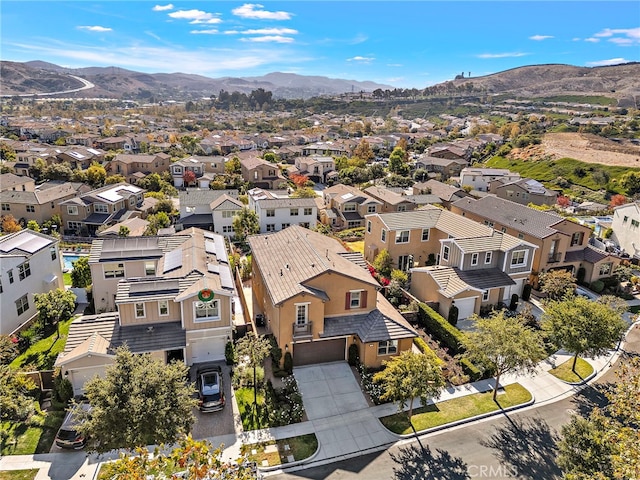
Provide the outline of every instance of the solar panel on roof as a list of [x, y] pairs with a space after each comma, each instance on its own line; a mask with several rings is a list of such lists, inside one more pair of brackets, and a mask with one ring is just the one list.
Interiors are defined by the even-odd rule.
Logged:
[[215, 235], [211, 232], [205, 232], [204, 235], [205, 238], [213, 240], [215, 237]]
[[226, 249], [223, 236], [216, 236], [214, 239], [216, 255], [218, 262], [228, 263], [228, 261], [226, 253]]
[[0, 243], [0, 251], [6, 252], [10, 252], [11, 250], [18, 249], [25, 251], [29, 253], [34, 253], [47, 245], [51, 244], [51, 240], [26, 232], [25, 232], [7, 241]]
[[349, 192], [342, 195], [341, 198], [347, 200], [345, 199], [349, 199], [355, 196], [350, 192]]
[[219, 265], [208, 263], [207, 266], [208, 272], [213, 273], [220, 273], [220, 265]]
[[183, 249], [179, 248], [167, 253], [165, 256], [165, 261], [164, 266], [163, 273], [166, 273], [182, 266], [182, 250]]
[[215, 254], [216, 252], [215, 238], [214, 241], [210, 240], [205, 240], [205, 249], [206, 253]]
[[220, 278], [222, 287], [228, 289], [234, 289], [234, 284], [230, 268], [225, 265], [221, 265], [219, 275], [220, 273]]

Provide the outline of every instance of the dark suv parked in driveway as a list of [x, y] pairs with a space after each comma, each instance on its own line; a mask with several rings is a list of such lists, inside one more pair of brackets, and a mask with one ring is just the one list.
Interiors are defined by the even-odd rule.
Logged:
[[203, 412], [210, 412], [220, 410], [224, 407], [225, 399], [222, 370], [220, 366], [209, 366], [198, 369], [196, 376], [196, 386], [199, 398], [199, 409]]
[[[66, 414], [63, 422], [55, 437], [55, 442], [58, 447], [65, 448], [80, 449], [85, 446], [86, 440], [84, 436], [78, 432], [77, 428], [79, 424], [79, 421], [72, 409]], [[89, 404], [83, 403], [79, 406], [85, 411], [90, 411], [90, 407]]]

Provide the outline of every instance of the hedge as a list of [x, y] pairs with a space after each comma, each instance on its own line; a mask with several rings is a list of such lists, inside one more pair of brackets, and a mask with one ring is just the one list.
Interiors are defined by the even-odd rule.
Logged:
[[483, 372], [470, 361], [466, 358], [461, 358], [459, 361], [462, 368], [465, 374], [468, 375], [471, 381], [475, 381], [480, 380], [483, 376]]
[[443, 362], [437, 355], [421, 337], [417, 337], [413, 339], [413, 342], [418, 348], [422, 353], [422, 354], [432, 356], [432, 358], [438, 361], [441, 365]]
[[450, 350], [450, 354], [455, 355], [464, 352], [464, 333], [459, 330], [434, 310], [424, 303], [419, 303], [418, 316], [418, 320], [422, 327], [426, 329], [429, 334], [433, 335], [440, 344]]

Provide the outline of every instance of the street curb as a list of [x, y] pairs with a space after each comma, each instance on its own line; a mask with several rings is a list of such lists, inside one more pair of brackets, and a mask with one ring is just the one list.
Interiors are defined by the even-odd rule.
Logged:
[[598, 372], [594, 366], [590, 364], [592, 368], [592, 373], [590, 374], [584, 379], [578, 382], [569, 382], [565, 381], [554, 375], [550, 373], [553, 376], [562, 382], [568, 385], [576, 387], [579, 386], [585, 385], [591, 380], [598, 374]]
[[420, 431], [410, 434], [397, 434], [388, 429], [380, 422], [385, 429], [391, 434], [395, 436], [399, 439], [409, 439], [417, 437], [415, 436], [425, 435], [468, 423], [513, 411], [533, 405], [535, 402], [535, 398], [533, 394], [531, 394], [531, 399], [527, 402], [509, 407], [505, 409], [501, 409], [452, 422]]
[[[285, 471], [287, 469], [301, 465], [311, 461], [320, 453], [321, 446], [318, 440], [318, 446], [315, 452], [310, 456], [304, 459], [289, 463], [276, 465], [265, 467], [258, 466], [258, 470], [265, 473], [269, 472], [273, 472], [279, 470]], [[317, 441], [317, 434], [316, 439]]]

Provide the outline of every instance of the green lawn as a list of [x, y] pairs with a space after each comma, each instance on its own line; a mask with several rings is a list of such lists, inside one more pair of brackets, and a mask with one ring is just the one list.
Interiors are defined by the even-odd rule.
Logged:
[[557, 367], [548, 372], [563, 381], [570, 383], [577, 383], [582, 381], [594, 372], [593, 367], [585, 360], [581, 358], [577, 358], [576, 369], [575, 367], [576, 373], [572, 372], [573, 357]]
[[65, 286], [72, 286], [72, 280], [71, 273], [67, 272], [68, 273], [63, 273], [63, 281]]
[[[269, 466], [279, 465], [287, 462], [288, 455], [293, 455], [295, 461], [305, 460], [315, 453], [318, 447], [318, 442], [314, 433], [300, 436], [277, 440], [273, 440], [258, 444], [249, 444], [241, 446], [241, 453], [247, 456], [248, 460], [256, 462], [258, 466], [262, 466], [264, 460], [267, 460]], [[268, 445], [277, 445], [277, 450], [266, 453], [265, 450]], [[288, 449], [284, 448], [286, 444], [290, 447]], [[251, 452], [256, 449], [256, 454]]]
[[37, 469], [29, 469], [27, 470], [20, 470], [4, 471], [0, 471], [0, 480], [33, 480], [37, 474], [39, 470]]
[[256, 430], [270, 427], [268, 421], [265, 408], [265, 401], [264, 394], [258, 389], [257, 402], [257, 407], [253, 405], [254, 393], [252, 388], [243, 387], [235, 390], [236, 400], [240, 413], [244, 430]]
[[65, 411], [51, 411], [47, 413], [36, 413], [27, 422], [13, 422], [9, 421], [0, 423], [0, 428], [8, 433], [7, 438], [0, 441], [0, 455], [26, 455], [40, 453], [48, 453], [53, 443], [56, 434], [64, 418]]
[[[480, 393], [468, 395], [413, 410], [412, 422], [416, 431], [420, 431], [454, 422], [460, 420], [526, 403], [532, 399], [531, 394], [523, 387], [516, 383], [504, 387], [504, 391], [499, 391], [496, 404], [492, 398], [493, 392]], [[413, 432], [406, 412], [400, 412], [380, 419], [384, 426], [394, 433], [401, 434], [409, 434]]]
[[64, 349], [69, 329], [72, 319], [60, 322], [59, 328], [61, 337], [56, 340], [57, 333], [54, 331], [51, 335], [36, 342], [11, 362], [10, 367], [16, 369], [23, 369], [24, 366], [31, 366], [35, 370], [48, 370], [52, 369], [57, 357]]
[[359, 241], [355, 241], [345, 242], [346, 246], [351, 250], [355, 252], [358, 252], [364, 255], [364, 240], [357, 240]]

